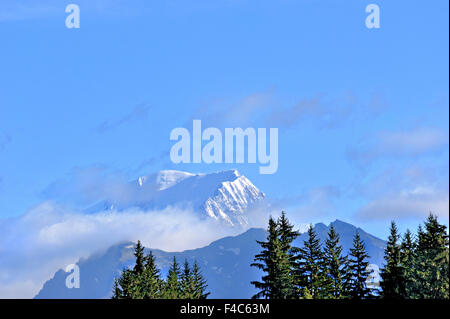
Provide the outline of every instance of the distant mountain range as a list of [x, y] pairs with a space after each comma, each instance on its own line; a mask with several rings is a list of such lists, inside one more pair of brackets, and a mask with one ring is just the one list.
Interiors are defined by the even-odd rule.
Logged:
[[135, 207], [144, 210], [162, 209], [171, 206], [191, 209], [205, 217], [209, 216], [230, 226], [246, 227], [248, 223], [248, 218], [245, 213], [252, 206], [265, 198], [265, 194], [252, 184], [252, 182], [235, 170], [230, 170], [207, 174], [199, 174], [170, 170], [164, 170], [151, 175], [143, 176], [131, 182], [126, 192], [121, 198], [110, 201], [106, 200], [100, 202], [87, 209], [86, 213], [93, 213], [111, 210], [122, 211], [126, 209]]
[[[207, 281], [211, 292], [210, 298], [250, 298], [255, 292], [254, 287], [249, 283], [253, 280], [260, 280], [261, 272], [250, 265], [255, 255], [261, 250], [256, 241], [266, 240], [266, 233], [264, 229], [252, 228], [237, 236], [222, 238], [205, 247], [181, 252], [167, 252], [156, 249], [152, 250], [157, 259], [157, 264], [162, 270], [164, 276], [174, 255], [181, 264], [186, 259], [191, 262], [197, 260]], [[68, 274], [63, 269], [55, 273], [54, 277], [47, 281], [35, 298], [110, 298], [114, 277], [119, 276], [121, 270], [125, 267], [130, 267], [134, 264], [133, 249], [133, 243], [129, 242], [113, 246], [104, 252], [81, 260], [77, 263], [80, 268], [80, 288], [66, 288], [65, 281]], [[337, 220], [331, 223], [339, 234], [346, 254], [352, 246], [353, 235], [358, 231], [370, 256], [370, 262], [379, 266], [383, 265], [383, 252], [386, 242], [350, 224]], [[330, 227], [320, 223], [313, 226], [323, 244]], [[301, 247], [307, 237], [307, 233], [302, 233], [294, 244]]]

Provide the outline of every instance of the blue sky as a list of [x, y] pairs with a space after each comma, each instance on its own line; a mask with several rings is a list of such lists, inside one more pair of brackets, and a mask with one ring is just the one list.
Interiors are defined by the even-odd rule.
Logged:
[[[200, 173], [236, 168], [288, 212], [293, 219], [328, 222], [337, 218], [351, 222], [381, 237], [386, 237], [389, 220], [396, 219], [402, 231], [408, 227], [415, 229], [431, 209], [448, 224], [449, 186], [448, 1], [376, 1], [381, 11], [381, 29], [367, 29], [365, 8], [371, 1], [218, 0], [214, 1], [120, 1], [80, 0], [81, 29], [67, 29], [64, 24], [66, 0], [23, 1], [5, 0], [0, 3], [0, 215], [4, 218], [22, 215], [31, 207], [49, 198], [49, 186], [95, 167], [109, 174], [121, 174], [130, 179], [162, 169], [177, 169]], [[194, 118], [216, 127], [279, 127], [279, 169], [275, 175], [258, 175], [258, 165], [192, 164], [175, 165], [169, 160], [170, 131], [178, 126], [190, 127]]]

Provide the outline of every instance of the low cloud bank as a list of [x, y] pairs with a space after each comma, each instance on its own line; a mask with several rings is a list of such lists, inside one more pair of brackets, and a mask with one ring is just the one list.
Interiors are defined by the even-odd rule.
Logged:
[[[167, 251], [180, 251], [204, 246], [222, 237], [239, 234], [246, 229], [223, 226], [218, 227], [218, 222], [210, 218], [204, 218], [195, 212], [171, 207], [157, 211], [145, 211], [134, 209], [118, 212], [104, 212], [93, 214], [86, 214], [68, 209], [49, 201], [40, 204], [18, 218], [0, 220], [0, 298], [33, 298], [46, 280], [50, 279], [57, 270], [77, 261], [80, 257], [87, 257], [93, 253], [104, 250], [119, 242], [141, 240], [146, 247], [161, 249]], [[264, 227], [265, 217], [253, 210], [250, 215], [259, 216], [249, 227]]]

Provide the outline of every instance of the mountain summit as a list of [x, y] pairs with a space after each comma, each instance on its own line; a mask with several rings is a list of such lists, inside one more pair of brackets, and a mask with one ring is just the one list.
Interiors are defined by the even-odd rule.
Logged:
[[245, 213], [250, 207], [265, 198], [265, 194], [252, 184], [252, 182], [236, 170], [231, 170], [205, 174], [194, 174], [186, 172], [171, 170], [164, 170], [150, 175], [142, 176], [131, 182], [126, 193], [121, 200], [103, 201], [86, 210], [91, 213], [100, 211], [111, 210], [121, 211], [133, 207], [146, 210], [163, 209], [170, 206], [190, 209], [215, 219], [231, 226], [248, 226], [248, 219]]

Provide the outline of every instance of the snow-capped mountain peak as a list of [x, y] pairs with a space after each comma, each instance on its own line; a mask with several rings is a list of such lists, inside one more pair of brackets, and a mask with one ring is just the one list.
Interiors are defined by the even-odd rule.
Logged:
[[223, 181], [213, 197], [207, 199], [204, 206], [208, 215], [216, 219], [223, 219], [232, 224], [247, 225], [248, 221], [245, 210], [256, 202], [264, 198], [266, 195], [257, 188], [244, 176], [240, 175], [236, 170], [232, 172], [233, 179], [229, 180]]
[[104, 201], [91, 208], [89, 212], [104, 210], [123, 210], [134, 207], [146, 210], [161, 209], [169, 206], [193, 209], [203, 216], [212, 218], [232, 226], [247, 226], [249, 221], [246, 213], [251, 206], [264, 199], [266, 195], [261, 191], [248, 179], [236, 170], [230, 170], [204, 174], [194, 174], [186, 172], [173, 170], [164, 170], [156, 173], [140, 177], [130, 183], [130, 193], [126, 201]]

